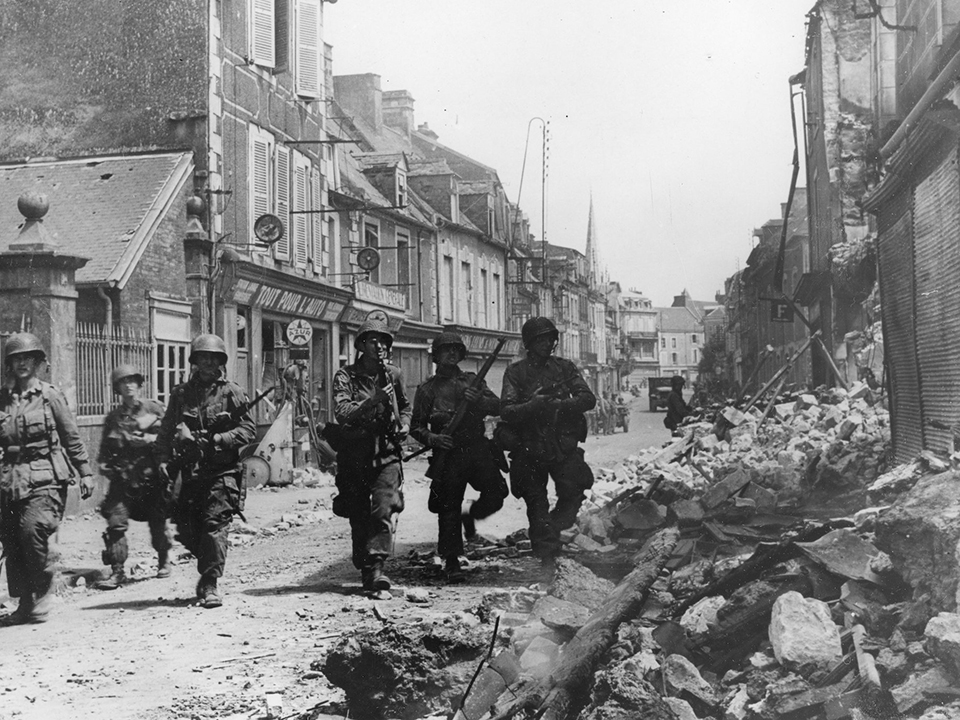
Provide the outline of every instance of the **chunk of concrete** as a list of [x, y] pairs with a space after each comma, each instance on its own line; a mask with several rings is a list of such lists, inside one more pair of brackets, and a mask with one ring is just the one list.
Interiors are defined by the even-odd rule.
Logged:
[[769, 637], [775, 656], [780, 663], [789, 669], [813, 667], [820, 669], [827, 669], [842, 657], [842, 652], [839, 629], [832, 619], [829, 607], [824, 602], [811, 598], [806, 598], [796, 591], [789, 591], [777, 598], [773, 606], [769, 628]]
[[959, 681], [960, 679], [960, 614], [941, 612], [927, 623], [924, 633], [926, 648], [930, 655], [940, 660]]
[[748, 711], [748, 706], [751, 700], [746, 685], [740, 684], [725, 708], [724, 720], [743, 720], [747, 717]]
[[891, 694], [899, 712], [908, 713], [920, 704], [929, 702], [925, 691], [954, 687], [954, 682], [940, 666], [935, 666], [923, 670], [913, 675], [903, 683], [891, 689]]
[[542, 636], [536, 636], [527, 646], [519, 660], [522, 671], [538, 679], [546, 678], [556, 663], [559, 656], [559, 646], [555, 643]]
[[698, 720], [698, 717], [689, 703], [682, 699], [673, 697], [667, 697], [663, 699], [676, 715], [679, 720]]
[[575, 561], [562, 557], [557, 559], [557, 571], [554, 581], [550, 587], [550, 595], [579, 604], [593, 611], [598, 609], [607, 599], [615, 586], [611, 581], [599, 577], [586, 567]]
[[584, 625], [591, 615], [591, 611], [585, 607], [577, 603], [546, 595], [538, 600], [531, 612], [532, 616], [538, 618], [547, 627], [571, 637]]
[[693, 699], [707, 706], [714, 706], [717, 700], [715, 690], [700, 674], [695, 665], [682, 655], [672, 654], [667, 657], [664, 663], [663, 670], [664, 680], [668, 687], [685, 699]]
[[702, 635], [708, 632], [717, 621], [717, 612], [727, 601], [722, 595], [703, 598], [686, 610], [679, 623], [690, 636]]

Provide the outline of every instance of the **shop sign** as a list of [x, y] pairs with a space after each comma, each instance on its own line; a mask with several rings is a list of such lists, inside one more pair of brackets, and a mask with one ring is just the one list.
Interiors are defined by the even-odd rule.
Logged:
[[[495, 336], [466, 333], [460, 332], [463, 338], [469, 352], [484, 354], [490, 353], [496, 348], [499, 338]], [[516, 355], [520, 348], [520, 339], [508, 338], [500, 355], [509, 356]]]
[[237, 282], [234, 294], [235, 301], [239, 304], [259, 306], [264, 309], [326, 321], [335, 320], [341, 308], [327, 299], [309, 296], [301, 293], [265, 285], [241, 278]]
[[305, 346], [311, 341], [313, 329], [312, 326], [305, 320], [298, 318], [287, 325], [286, 334], [287, 338], [291, 345], [296, 346]]
[[386, 287], [370, 282], [361, 280], [356, 282], [354, 286], [355, 294], [357, 299], [397, 308], [402, 310], [406, 308], [406, 298], [405, 294], [395, 289]]

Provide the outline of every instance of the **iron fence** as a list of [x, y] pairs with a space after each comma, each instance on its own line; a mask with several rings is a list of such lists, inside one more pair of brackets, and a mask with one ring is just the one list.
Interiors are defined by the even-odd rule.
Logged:
[[130, 363], [144, 375], [143, 397], [152, 397], [154, 343], [147, 329], [124, 327], [109, 327], [88, 323], [77, 323], [77, 391], [78, 415], [104, 415], [116, 404], [110, 381], [110, 373], [120, 363]]

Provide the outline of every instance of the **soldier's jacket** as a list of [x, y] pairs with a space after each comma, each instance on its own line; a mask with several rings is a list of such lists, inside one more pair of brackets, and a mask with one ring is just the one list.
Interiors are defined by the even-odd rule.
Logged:
[[[555, 459], [574, 450], [579, 442], [586, 439], [587, 429], [584, 413], [594, 408], [597, 400], [574, 363], [564, 358], [549, 357], [542, 366], [534, 365], [528, 357], [512, 363], [505, 371], [501, 396], [501, 418], [520, 436], [522, 449], [547, 461]], [[559, 406], [535, 408], [530, 401], [538, 390], [553, 387], [550, 397], [559, 399]]]
[[371, 375], [366, 373], [359, 361], [339, 369], [333, 379], [334, 418], [342, 427], [342, 448], [337, 452], [356, 457], [362, 457], [379, 461], [396, 458], [397, 451], [388, 439], [394, 425], [392, 402], [383, 401], [358, 413], [359, 405], [376, 394], [378, 388], [392, 383], [400, 414], [399, 425], [409, 425], [411, 417], [410, 403], [404, 393], [401, 369], [386, 363], [384, 371]]
[[104, 474], [114, 483], [121, 482], [131, 487], [149, 483], [157, 476], [157, 464], [154, 445], [160, 429], [165, 410], [161, 403], [150, 399], [140, 399], [132, 408], [122, 402], [108, 414], [105, 420], [98, 457], [98, 461]]
[[171, 392], [170, 403], [164, 415], [156, 442], [156, 452], [159, 463], [170, 462], [177, 453], [189, 453], [194, 449], [188, 446], [192, 443], [182, 440], [186, 434], [184, 427], [195, 438], [207, 437], [212, 447], [212, 436], [218, 433], [222, 435], [222, 441], [215, 451], [210, 451], [203, 454], [197, 465], [198, 470], [208, 476], [218, 476], [239, 472], [239, 450], [256, 439], [256, 428], [248, 410], [236, 420], [228, 417], [235, 411], [239, 411], [247, 402], [246, 394], [240, 386], [221, 377], [208, 384], [202, 382], [197, 372], [187, 382], [175, 387]]
[[0, 447], [3, 451], [2, 470], [0, 474], [0, 491], [9, 494], [11, 500], [16, 501], [37, 494], [60, 492], [71, 480], [74, 469], [80, 477], [92, 475], [92, 469], [74, 417], [61, 391], [51, 384], [41, 381], [35, 387], [18, 396], [10, 387], [0, 388]]
[[[414, 400], [411, 428], [411, 435], [424, 445], [432, 446], [434, 438], [442, 432], [454, 415], [463, 398], [465, 390], [472, 384], [477, 374], [456, 369], [453, 375], [435, 374], [418, 387]], [[484, 417], [499, 415], [500, 400], [483, 381], [479, 387], [482, 393], [481, 399], [475, 404], [467, 406], [467, 411], [453, 436], [455, 447], [465, 447], [483, 438], [485, 432]]]

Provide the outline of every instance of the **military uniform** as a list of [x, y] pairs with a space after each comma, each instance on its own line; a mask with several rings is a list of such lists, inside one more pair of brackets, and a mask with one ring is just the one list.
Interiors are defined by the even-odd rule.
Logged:
[[390, 438], [395, 423], [392, 405], [384, 401], [356, 412], [360, 404], [376, 395], [379, 388], [392, 384], [400, 414], [400, 426], [410, 426], [410, 404], [404, 393], [400, 368], [387, 364], [375, 374], [368, 374], [360, 361], [337, 370], [333, 382], [334, 416], [341, 427], [342, 441], [338, 449], [336, 483], [338, 494], [334, 501], [334, 513], [350, 520], [352, 540], [352, 561], [356, 568], [368, 571], [382, 564], [391, 552], [393, 533], [393, 515], [403, 510], [399, 445]]
[[6, 557], [7, 579], [10, 596], [21, 598], [21, 609], [35, 608], [40, 615], [41, 600], [48, 597], [54, 575], [55, 555], [50, 549], [49, 539], [57, 530], [63, 514], [68, 485], [73, 477], [72, 466], [81, 477], [91, 476], [92, 470], [75, 419], [62, 393], [51, 384], [39, 381], [34, 387], [19, 395], [9, 387], [0, 388], [0, 446], [4, 450], [0, 470], [0, 537]]
[[[228, 417], [246, 408], [247, 396], [238, 385], [221, 377], [205, 383], [196, 372], [187, 382], [174, 388], [156, 443], [158, 459], [162, 464], [180, 463], [182, 483], [172, 516], [177, 526], [177, 538], [197, 559], [197, 567], [201, 577], [197, 592], [202, 598], [205, 585], [216, 587], [216, 579], [222, 576], [227, 554], [227, 529], [235, 513], [242, 512], [246, 491], [241, 482], [240, 449], [256, 439], [256, 429], [247, 409], [236, 419]], [[223, 440], [214, 447], [212, 436], [219, 433]]]
[[105, 547], [102, 561], [122, 573], [122, 568], [128, 557], [127, 532], [130, 520], [147, 522], [150, 530], [152, 545], [158, 554], [158, 566], [162, 570], [166, 565], [171, 544], [167, 524], [167, 515], [169, 508], [169, 490], [166, 480], [160, 477], [154, 446], [165, 410], [162, 404], [154, 400], [140, 398], [131, 406], [122, 402], [106, 416], [98, 457], [98, 462], [104, 475], [109, 479], [109, 488], [99, 511], [107, 521], [107, 529], [103, 536]]
[[[535, 556], [552, 559], [560, 550], [559, 532], [574, 523], [586, 490], [593, 486], [593, 475], [578, 444], [586, 438], [586, 420], [584, 414], [595, 406], [596, 398], [572, 361], [549, 356], [542, 365], [537, 365], [528, 357], [511, 364], [505, 371], [501, 399], [501, 417], [517, 438], [511, 457], [510, 475], [514, 493], [525, 500], [530, 528], [530, 538]], [[531, 404], [531, 399], [542, 389], [552, 389], [551, 396], [559, 399], [557, 407]], [[556, 506], [550, 511], [547, 489], [548, 476], [553, 478], [557, 496]]]
[[[468, 516], [472, 521], [484, 518], [500, 510], [507, 493], [507, 488], [485, 434], [484, 417], [499, 415], [500, 401], [484, 382], [480, 383], [482, 397], [477, 403], [467, 406], [467, 412], [453, 435], [454, 447], [446, 451], [442, 475], [433, 480], [430, 490], [429, 509], [438, 514], [439, 531], [438, 554], [445, 559], [463, 554], [463, 538], [461, 532], [461, 505], [468, 484], [480, 493], [480, 497], [469, 507]], [[439, 366], [437, 373], [422, 384], [416, 392], [410, 434], [424, 445], [433, 446], [436, 438], [449, 423], [463, 399], [464, 392], [475, 379], [476, 374], [465, 372], [454, 366], [451, 371]]]

